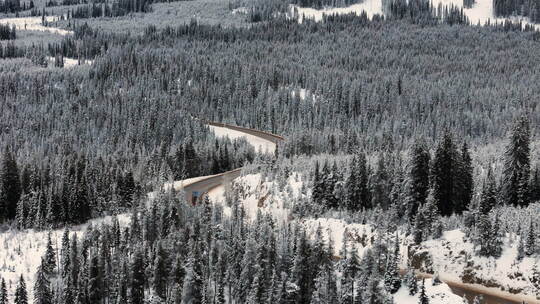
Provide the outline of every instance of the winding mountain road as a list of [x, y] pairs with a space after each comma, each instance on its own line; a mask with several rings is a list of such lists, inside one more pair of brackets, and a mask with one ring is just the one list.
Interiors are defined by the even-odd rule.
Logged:
[[[474, 284], [468, 284], [455, 280], [441, 276], [441, 280], [449, 286], [454, 294], [467, 298], [471, 304], [476, 296], [482, 295], [484, 299], [483, 304], [519, 304], [523, 303], [532, 304], [540, 304], [540, 301], [534, 299], [533, 297], [513, 294], [499, 290]], [[240, 176], [241, 172], [241, 167], [234, 170], [211, 176], [197, 178], [183, 185], [183, 188], [188, 202], [195, 203], [198, 199], [211, 190], [217, 187], [222, 186]], [[229, 129], [235, 131], [244, 133], [271, 142], [276, 145], [284, 141], [283, 137], [266, 132], [220, 123], [205, 121], [204, 123], [210, 126]], [[425, 273], [417, 273], [420, 278], [429, 278], [433, 275]]]

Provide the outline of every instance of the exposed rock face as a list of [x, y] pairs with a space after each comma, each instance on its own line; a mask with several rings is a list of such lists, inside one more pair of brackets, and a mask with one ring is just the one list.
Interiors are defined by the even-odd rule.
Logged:
[[433, 259], [430, 253], [426, 250], [418, 250], [415, 248], [410, 248], [409, 253], [411, 266], [415, 269], [421, 272], [433, 274], [434, 273], [433, 266]]

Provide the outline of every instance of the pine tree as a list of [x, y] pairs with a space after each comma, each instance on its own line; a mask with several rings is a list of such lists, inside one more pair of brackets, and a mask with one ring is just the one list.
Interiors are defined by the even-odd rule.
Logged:
[[200, 246], [195, 240], [191, 240], [190, 249], [190, 255], [188, 259], [187, 266], [186, 275], [184, 281], [182, 295], [182, 304], [200, 304], [202, 300], [203, 296], [203, 277], [201, 261], [200, 250]]
[[535, 226], [532, 218], [531, 218], [529, 227], [526, 238], [525, 245], [525, 253], [528, 257], [529, 256], [533, 255], [536, 251], [536, 235]]
[[25, 280], [21, 274], [18, 285], [16, 289], [15, 295], [15, 299], [14, 303], [17, 304], [28, 304], [28, 298]]
[[389, 258], [387, 262], [386, 269], [384, 276], [384, 284], [386, 289], [390, 294], [394, 294], [400, 289], [401, 285], [401, 281], [400, 276], [398, 271], [399, 251], [399, 242], [397, 234], [396, 235], [395, 246], [393, 254]]
[[53, 296], [50, 287], [50, 282], [44, 269], [44, 261], [42, 258], [42, 262], [38, 269], [36, 274], [36, 278], [34, 286], [34, 304], [53, 304]]
[[294, 283], [297, 288], [296, 294], [297, 298], [296, 299], [297, 303], [309, 303], [312, 291], [311, 288], [312, 279], [311, 276], [311, 269], [309, 264], [310, 250], [309, 245], [306, 238], [305, 232], [301, 231], [299, 234], [296, 244], [296, 248], [292, 270], [291, 275], [292, 282]]
[[56, 252], [52, 244], [51, 233], [50, 231], [48, 232], [46, 250], [44, 258], [44, 269], [46, 276], [51, 276], [55, 271], [57, 265], [56, 260]]
[[445, 132], [444, 136], [437, 147], [434, 158], [431, 172], [434, 195], [435, 202], [442, 216], [449, 216], [457, 209], [456, 184], [456, 168], [459, 167], [459, 163], [457, 159], [457, 151], [451, 135], [449, 132]]
[[103, 295], [102, 273], [102, 269], [100, 269], [99, 259], [97, 255], [92, 254], [89, 260], [88, 286], [88, 296], [90, 303], [100, 303], [102, 299]]
[[63, 234], [62, 241], [62, 246], [60, 256], [61, 261], [60, 262], [61, 264], [62, 278], [65, 279], [70, 275], [71, 268], [70, 259], [70, 246], [69, 231], [67, 227], [66, 227]]
[[491, 167], [489, 167], [486, 178], [483, 185], [482, 190], [480, 201], [480, 208], [479, 212], [482, 214], [488, 214], [497, 204], [497, 187], [496, 183]]
[[532, 174], [530, 184], [530, 198], [531, 202], [535, 202], [540, 201], [540, 166], [537, 164]]
[[530, 164], [530, 132], [529, 121], [527, 117], [523, 116], [515, 121], [504, 156], [504, 168], [502, 186], [504, 202], [509, 205], [520, 206], [528, 206], [530, 197], [529, 192]]
[[405, 283], [409, 291], [409, 295], [413, 296], [414, 295], [418, 293], [418, 288], [417, 279], [414, 273], [414, 270], [410, 269], [407, 273], [405, 279]]
[[154, 263], [153, 276], [153, 280], [154, 290], [161, 299], [165, 300], [167, 295], [167, 283], [168, 275], [169, 271], [167, 263], [167, 258], [166, 253], [160, 241], [157, 245], [157, 250], [155, 259]]
[[61, 303], [64, 304], [75, 304], [75, 288], [73, 284], [71, 276], [68, 275], [64, 280], [63, 291], [62, 289], [61, 299]]
[[11, 150], [6, 146], [0, 165], [0, 223], [4, 220], [10, 220], [15, 218], [16, 214], [17, 205], [22, 193], [18, 168], [16, 160]]
[[8, 304], [8, 300], [7, 289], [6, 284], [4, 278], [2, 278], [0, 284], [0, 304]]
[[467, 143], [465, 142], [462, 147], [461, 152], [459, 172], [457, 172], [456, 177], [456, 182], [458, 183], [456, 191], [457, 199], [456, 197], [457, 202], [455, 207], [454, 205], [454, 211], [460, 214], [469, 208], [472, 199], [474, 188], [473, 172], [473, 168], [472, 161]]
[[143, 251], [139, 249], [135, 251], [135, 252], [131, 266], [131, 283], [130, 304], [144, 304], [144, 293], [145, 279], [144, 268], [145, 270]]
[[430, 153], [423, 140], [417, 140], [411, 150], [410, 159], [411, 157], [410, 165], [408, 187], [408, 198], [407, 215], [410, 221], [413, 220], [417, 213], [419, 206], [424, 204], [428, 195], [429, 181], [429, 173]]
[[429, 299], [427, 295], [426, 296], [425, 283], [425, 279], [422, 280], [421, 290], [420, 288], [419, 304], [429, 304]]
[[70, 258], [69, 256], [71, 269], [70, 276], [71, 276], [74, 287], [78, 286], [78, 283], [80, 267], [78, 248], [78, 243], [77, 234], [74, 233], [74, 234], [71, 240], [70, 251]]

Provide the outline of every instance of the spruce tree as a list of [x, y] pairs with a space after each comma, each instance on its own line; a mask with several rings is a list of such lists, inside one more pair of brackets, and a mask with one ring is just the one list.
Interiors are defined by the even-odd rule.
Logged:
[[130, 304], [144, 304], [144, 296], [145, 276], [144, 271], [145, 267], [144, 260], [143, 251], [140, 249], [135, 251], [135, 252], [131, 266], [131, 283]]
[[0, 282], [0, 304], [8, 304], [8, 300], [7, 289], [6, 284], [4, 278], [2, 278]]
[[17, 304], [28, 304], [28, 297], [25, 280], [24, 279], [22, 273], [21, 275], [15, 293], [15, 299], [14, 303]]
[[456, 156], [458, 155], [452, 136], [449, 132], [445, 132], [444, 136], [437, 146], [432, 166], [431, 172], [434, 195], [435, 202], [442, 216], [449, 216], [457, 209], [456, 184], [456, 168], [460, 167]]
[[424, 204], [428, 195], [429, 179], [430, 170], [429, 172], [430, 155], [429, 151], [423, 140], [417, 140], [411, 150], [410, 161], [409, 179], [407, 184], [408, 194], [407, 216], [411, 222], [413, 220], [417, 213], [419, 206]]
[[530, 164], [530, 129], [528, 117], [523, 116], [516, 120], [513, 126], [506, 149], [504, 157], [504, 168], [502, 186], [504, 202], [509, 205], [520, 206], [528, 206], [530, 197], [529, 192]]
[[530, 220], [529, 229], [528, 229], [526, 238], [525, 243], [525, 253], [528, 257], [529, 256], [533, 255], [536, 251], [536, 236], [535, 225], [532, 218]]
[[456, 196], [457, 196], [456, 200], [457, 202], [455, 207], [454, 205], [454, 212], [461, 214], [462, 213], [469, 208], [473, 195], [474, 187], [473, 172], [473, 168], [472, 161], [467, 143], [465, 142], [462, 147], [461, 151], [460, 164], [459, 170], [456, 175], [456, 182], [458, 183]]
[[200, 304], [202, 300], [203, 296], [203, 287], [204, 283], [203, 276], [202, 264], [200, 252], [200, 246], [196, 240], [191, 240], [190, 249], [190, 255], [186, 267], [187, 268], [186, 273], [184, 280], [182, 295], [182, 304]]
[[394, 294], [400, 289], [401, 285], [401, 281], [399, 273], [398, 265], [399, 259], [399, 241], [396, 233], [396, 237], [394, 251], [392, 255], [388, 259], [384, 276], [384, 284], [386, 289], [390, 294]]
[[101, 303], [103, 295], [102, 274], [102, 269], [100, 269], [99, 260], [98, 256], [93, 253], [89, 259], [88, 287], [88, 296], [90, 303]]
[[405, 283], [408, 289], [410, 295], [412, 296], [418, 293], [418, 285], [416, 276], [414, 272], [414, 270], [410, 269], [407, 273], [405, 277]]
[[161, 299], [165, 300], [167, 295], [167, 285], [169, 269], [168, 269], [166, 252], [161, 243], [162, 242], [158, 242], [156, 255], [154, 263], [153, 276], [153, 286], [156, 293]]
[[52, 244], [51, 233], [49, 230], [47, 237], [47, 241], [46, 250], [44, 258], [44, 272], [45, 270], [47, 276], [50, 276], [55, 272], [57, 264], [56, 261], [56, 252]]
[[483, 214], [488, 214], [497, 204], [497, 187], [494, 175], [492, 171], [491, 167], [488, 168], [487, 176], [484, 182], [480, 199], [480, 208], [479, 212]]
[[426, 296], [425, 283], [425, 279], [423, 279], [420, 291], [419, 300], [419, 304], [429, 304], [429, 299], [427, 295]]
[[44, 260], [42, 258], [42, 262], [38, 269], [36, 275], [36, 279], [34, 285], [34, 304], [53, 304], [53, 296], [50, 287], [50, 282], [44, 269], [45, 268], [44, 264]]
[[5, 150], [1, 158], [0, 167], [0, 222], [6, 220], [10, 220], [15, 218], [18, 203], [22, 192], [18, 167], [15, 157], [10, 149], [6, 146]]

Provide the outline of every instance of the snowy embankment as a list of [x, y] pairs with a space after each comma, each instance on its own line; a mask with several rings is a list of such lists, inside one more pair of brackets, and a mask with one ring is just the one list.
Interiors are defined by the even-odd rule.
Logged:
[[[258, 212], [267, 213], [271, 213], [278, 222], [284, 222], [288, 220], [290, 215], [290, 198], [293, 197], [299, 198], [301, 196], [300, 189], [301, 183], [298, 175], [294, 174], [288, 178], [286, 185], [283, 190], [275, 181], [263, 181], [261, 174], [252, 174], [240, 177], [233, 181], [231, 187], [238, 195], [238, 201], [243, 206], [248, 220], [252, 220], [256, 218]], [[209, 197], [214, 203], [225, 204], [225, 192], [228, 186], [226, 185], [222, 187], [217, 187], [209, 192]], [[224, 211], [225, 215], [231, 215], [231, 210], [230, 206], [224, 206]]]
[[208, 125], [209, 129], [218, 137], [227, 137], [232, 140], [240, 138], [245, 138], [247, 142], [253, 146], [257, 152], [266, 153], [272, 153], [276, 150], [276, 145], [275, 143], [257, 136], [246, 133], [239, 131], [230, 129], [225, 127], [221, 127]]
[[[478, 24], [483, 25], [489, 21], [491, 23], [502, 23], [506, 20], [511, 20], [517, 22], [522, 21], [524, 25], [529, 24], [533, 25], [540, 30], [540, 25], [529, 22], [529, 18], [517, 16], [509, 18], [496, 18], [494, 15], [493, 0], [477, 0], [471, 8], [463, 8], [463, 4], [463, 0], [433, 0], [431, 2], [434, 7], [438, 7], [439, 3], [443, 6], [452, 6], [462, 8], [465, 15], [469, 18], [470, 22], [474, 25]], [[360, 15], [363, 11], [370, 18], [377, 14], [384, 15], [382, 0], [365, 0], [361, 3], [346, 7], [334, 8], [326, 8], [318, 10], [311, 8], [304, 8], [296, 6], [291, 6], [291, 10], [292, 14], [298, 16], [299, 23], [303, 22], [303, 18], [307, 18], [319, 21], [323, 20], [323, 15], [344, 14], [354, 13]]]
[[[464, 299], [457, 295], [453, 294], [449, 286], [443, 283], [434, 285], [432, 279], [426, 279], [424, 283], [427, 297], [429, 298], [430, 304], [453, 304], [468, 303]], [[420, 293], [410, 296], [407, 286], [403, 286], [393, 295], [395, 304], [416, 304], [420, 303]], [[421, 286], [421, 283], [418, 284]]]
[[[73, 34], [74, 32], [58, 28], [45, 26], [42, 23], [42, 17], [17, 17], [15, 18], [6, 18], [0, 19], [0, 24], [4, 24], [15, 25], [16, 29], [18, 30], [39, 31], [48, 32], [56, 34], [63, 35]], [[45, 20], [48, 22], [52, 22], [56, 21], [60, 18], [56, 16], [47, 16]]]
[[[31, 229], [23, 231], [8, 231], [0, 234], [0, 275], [6, 282], [9, 298], [14, 300], [14, 293], [20, 277], [22, 274], [26, 282], [29, 300], [33, 300], [33, 289], [36, 271], [41, 262], [41, 259], [45, 252], [48, 239], [48, 231], [35, 231]], [[77, 226], [70, 227], [70, 236], [76, 233], [80, 241], [90, 225], [96, 227], [104, 223], [111, 224], [113, 217], [108, 216], [103, 218], [92, 220], [85, 224]], [[59, 253], [61, 246], [63, 233], [64, 229], [59, 229], [51, 231], [51, 238], [53, 247]], [[129, 214], [117, 216], [120, 226], [126, 226], [129, 222]]]
[[468, 283], [481, 283], [482, 286], [495, 287], [493, 289], [528, 295], [534, 295], [536, 291], [532, 282], [533, 278], [533, 270], [538, 261], [532, 257], [524, 257], [518, 261], [518, 242], [517, 237], [513, 236], [512, 239], [508, 234], [504, 242], [505, 245], [502, 254], [499, 258], [485, 257], [476, 256], [472, 242], [466, 239], [464, 233], [459, 230], [444, 231], [442, 238], [434, 240], [430, 240], [423, 243], [421, 249], [415, 254], [419, 256], [423, 255], [427, 257], [427, 264], [423, 270], [431, 272], [438, 272], [443, 277], [448, 280], [458, 282], [462, 282], [462, 278], [465, 268], [474, 275], [473, 281]]
[[[379, 237], [373, 226], [366, 224], [348, 223], [344, 220], [331, 218], [322, 218], [294, 219], [291, 214], [294, 202], [305, 198], [306, 194], [302, 192], [302, 179], [300, 175], [292, 172], [285, 183], [265, 180], [261, 174], [252, 174], [240, 177], [234, 181], [228, 190], [228, 193], [237, 193], [239, 202], [245, 210], [247, 220], [254, 220], [259, 212], [263, 214], [271, 214], [278, 223], [289, 223], [295, 221], [304, 227], [308, 237], [314, 239], [319, 229], [325, 242], [332, 242], [335, 256], [339, 257], [341, 248], [346, 238], [348, 247], [354, 245], [359, 257], [363, 256], [365, 251], [371, 248]], [[434, 286], [431, 279], [426, 279], [426, 293], [432, 304], [453, 304], [462, 303], [462, 298], [452, 293], [451, 289], [444, 283]], [[395, 303], [400, 304], [418, 303], [419, 293], [414, 296], [410, 296], [406, 287], [402, 287], [394, 296]], [[215, 203], [225, 205], [226, 199], [225, 187], [219, 187], [209, 192], [210, 199]], [[224, 206], [224, 213], [229, 216], [231, 212], [230, 206]]]

